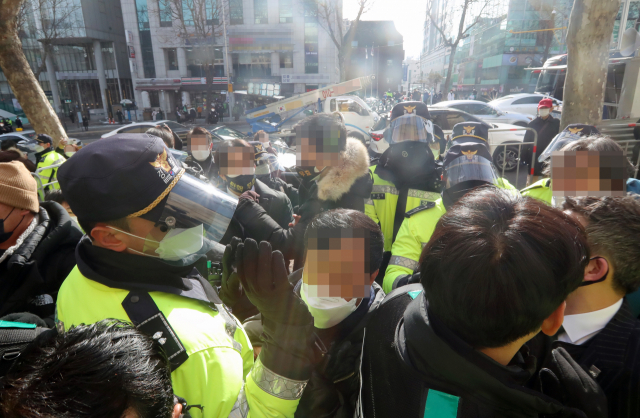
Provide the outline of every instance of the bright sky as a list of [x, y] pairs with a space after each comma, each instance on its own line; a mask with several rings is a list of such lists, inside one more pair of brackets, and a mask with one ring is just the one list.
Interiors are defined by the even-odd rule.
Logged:
[[[393, 20], [396, 28], [403, 36], [404, 40], [405, 58], [413, 57], [419, 59], [421, 49], [423, 40], [423, 34], [422, 30], [426, 13], [426, 0], [373, 0], [374, 2], [369, 12], [362, 15], [361, 20]], [[357, 16], [358, 10], [358, 5], [356, 0], [343, 0], [343, 17], [352, 20]]]

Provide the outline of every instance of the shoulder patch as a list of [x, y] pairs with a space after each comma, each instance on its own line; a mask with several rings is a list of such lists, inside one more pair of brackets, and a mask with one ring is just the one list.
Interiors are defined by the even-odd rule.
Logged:
[[413, 209], [405, 213], [405, 218], [409, 218], [413, 215], [422, 211], [433, 208], [436, 206], [436, 202], [424, 202], [426, 203]]

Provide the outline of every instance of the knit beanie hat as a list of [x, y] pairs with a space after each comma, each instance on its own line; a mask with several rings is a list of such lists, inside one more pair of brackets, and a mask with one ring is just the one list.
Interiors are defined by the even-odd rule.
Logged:
[[0, 203], [20, 209], [25, 209], [35, 213], [39, 213], [39, 204], [36, 181], [22, 162], [16, 161], [5, 163], [0, 163]]

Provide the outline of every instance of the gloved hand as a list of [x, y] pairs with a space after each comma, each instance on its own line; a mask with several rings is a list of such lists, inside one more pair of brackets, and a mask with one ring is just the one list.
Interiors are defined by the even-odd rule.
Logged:
[[557, 400], [566, 406], [580, 410], [589, 418], [608, 418], [607, 399], [603, 391], [594, 379], [589, 376], [571, 357], [563, 347], [554, 349], [551, 353], [552, 361], [548, 368], [543, 368], [539, 374], [541, 388], [543, 393]]
[[232, 312], [241, 322], [249, 317], [257, 314], [258, 312], [254, 305], [250, 302], [243, 290], [238, 275], [234, 266], [235, 258], [238, 245], [242, 243], [241, 239], [237, 237], [233, 237], [230, 244], [227, 245], [222, 259], [222, 268], [221, 285], [219, 295], [223, 302], [230, 308]]
[[283, 256], [279, 251], [272, 251], [271, 245], [263, 240], [259, 246], [253, 239], [246, 239], [244, 244], [237, 245], [236, 258], [239, 279], [249, 300], [256, 306], [262, 315], [263, 323], [263, 347], [259, 358], [266, 368], [286, 378], [302, 381], [308, 380], [311, 374], [311, 365], [313, 333], [313, 319], [303, 301], [293, 293], [293, 287], [289, 282]]
[[259, 202], [259, 198], [260, 196], [254, 191], [248, 190], [240, 195], [239, 200], [239, 201], [246, 200], [252, 201], [257, 203]]

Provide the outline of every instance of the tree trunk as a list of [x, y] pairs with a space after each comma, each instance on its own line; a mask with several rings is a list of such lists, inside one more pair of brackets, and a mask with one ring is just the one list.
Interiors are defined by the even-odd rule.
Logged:
[[609, 46], [615, 18], [620, 4], [616, 1], [586, 0], [575, 0], [570, 18], [567, 36], [568, 58], [567, 73], [564, 88], [564, 95], [561, 125], [561, 130], [568, 125], [574, 123], [580, 123], [595, 125], [601, 121], [609, 57]]
[[35, 77], [22, 51], [22, 45], [17, 34], [16, 21], [16, 16], [23, 0], [0, 0], [0, 52], [0, 65], [7, 79], [12, 90], [36, 132], [49, 134], [54, 139], [54, 145], [67, 136], [56, 114]]
[[[444, 87], [441, 91], [445, 94], [449, 91], [450, 87], [453, 69], [455, 55], [457, 47], [457, 44], [455, 44], [450, 46], [451, 50], [451, 52], [449, 58], [449, 64], [446, 78]], [[458, 80], [459, 85], [461, 80]]]
[[213, 79], [214, 65], [207, 64], [206, 79], [206, 98], [208, 110], [206, 115], [210, 114], [208, 113], [213, 107]]

